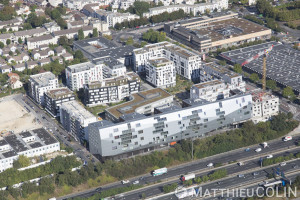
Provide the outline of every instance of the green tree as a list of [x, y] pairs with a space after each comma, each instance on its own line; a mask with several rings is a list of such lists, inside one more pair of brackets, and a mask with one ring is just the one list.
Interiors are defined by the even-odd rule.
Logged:
[[18, 41], [19, 44], [22, 44], [23, 42], [21, 38], [19, 38]]
[[67, 24], [65, 20], [60, 17], [60, 19], [59, 17], [56, 21], [57, 23], [61, 28], [62, 29], [66, 29], [67, 28]]
[[82, 29], [81, 29], [79, 30], [78, 31], [78, 39], [80, 40], [84, 39], [84, 33]]
[[61, 36], [58, 40], [58, 44], [65, 47], [66, 46], [70, 45], [69, 44], [68, 38], [65, 36]]
[[135, 1], [133, 5], [133, 14], [136, 14], [140, 16], [141, 18], [143, 15], [143, 13], [148, 12], [150, 7], [150, 4], [148, 2], [140, 1]]
[[0, 42], [0, 47], [1, 49], [4, 48], [4, 43], [2, 42]]
[[51, 11], [51, 18], [55, 20], [59, 18], [61, 18], [61, 13], [58, 11], [60, 10], [54, 9]]
[[223, 66], [227, 65], [226, 64], [226, 61], [225, 60], [221, 60], [220, 62], [219, 60], [219, 64]]
[[94, 28], [93, 31], [93, 37], [99, 37], [99, 34], [97, 28]]
[[6, 45], [10, 45], [11, 44], [11, 40], [9, 39], [6, 40]]
[[80, 50], [76, 50], [78, 51], [75, 51], [74, 58], [76, 58], [80, 60], [82, 62], [85, 58], [83, 54]]
[[256, 73], [252, 73], [250, 76], [250, 80], [254, 82], [258, 82], [259, 81], [259, 77]]
[[148, 44], [146, 43], [148, 42], [142, 41], [140, 45], [142, 47], [143, 47]]
[[276, 83], [276, 81], [272, 80], [267, 80], [266, 82], [266, 86], [272, 90], [275, 90], [277, 86]]
[[14, 167], [17, 168], [21, 168], [26, 167], [30, 165], [30, 161], [29, 158], [23, 155], [20, 155], [17, 161], [16, 159], [13, 164]]
[[116, 23], [114, 27], [115, 29], [120, 30], [122, 29], [122, 25], [120, 23]]
[[129, 37], [126, 42], [126, 45], [133, 45], [134, 42], [132, 37]]
[[295, 96], [295, 95], [292, 88], [288, 86], [289, 87], [284, 88], [282, 92], [282, 95], [286, 98], [291, 98]]
[[238, 64], [234, 64], [234, 71], [237, 73], [241, 74], [242, 72], [242, 66]]

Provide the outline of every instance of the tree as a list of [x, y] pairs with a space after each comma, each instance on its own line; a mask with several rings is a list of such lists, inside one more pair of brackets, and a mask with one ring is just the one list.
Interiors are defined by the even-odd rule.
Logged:
[[11, 44], [11, 40], [9, 39], [6, 40], [6, 45], [10, 45]]
[[78, 51], [75, 51], [74, 58], [76, 58], [80, 60], [81, 61], [85, 59], [84, 55], [83, 54], [80, 50], [76, 50]]
[[234, 67], [234, 71], [237, 73], [241, 74], [242, 73], [242, 69], [241, 65], [237, 64], [235, 64]]
[[254, 82], [255, 82], [259, 81], [259, 77], [256, 73], [252, 73], [250, 76], [250, 80]]
[[220, 62], [219, 60], [219, 64], [223, 66], [227, 65], [226, 64], [226, 61], [225, 60], [221, 60]]
[[146, 43], [148, 42], [142, 41], [140, 45], [142, 47], [143, 47], [148, 44]]
[[129, 37], [126, 42], [126, 45], [132, 45], [134, 42], [132, 37]]
[[287, 117], [290, 121], [293, 117], [293, 113], [289, 112], [287, 113]]
[[282, 95], [286, 98], [291, 98], [295, 96], [295, 95], [292, 88], [288, 86], [289, 87], [284, 88], [282, 92]]
[[276, 85], [276, 81], [272, 80], [267, 80], [266, 82], [266, 86], [272, 90], [275, 90], [277, 86]]
[[67, 28], [67, 24], [65, 20], [60, 17], [60, 19], [59, 17], [56, 21], [57, 23], [61, 28], [62, 29], [66, 29]]
[[9, 55], [12, 56], [15, 54], [11, 51], [9, 51]]
[[144, 15], [142, 14], [149, 11], [150, 5], [148, 2], [140, 1], [135, 1], [133, 5], [133, 9], [128, 9], [131, 11], [132, 11], [133, 14], [136, 14], [140, 16], [141, 17]]
[[26, 167], [30, 165], [30, 161], [29, 158], [23, 155], [20, 155], [18, 159], [19, 160], [16, 160], [14, 161], [13, 166], [16, 168], [22, 168]]
[[99, 34], [97, 28], [94, 28], [93, 31], [93, 37], [99, 37]]
[[84, 33], [82, 29], [81, 29], [79, 30], [78, 31], [78, 40], [80, 40], [84, 39]]
[[206, 9], [205, 12], [206, 15], [210, 14], [210, 10], [208, 9]]
[[4, 48], [4, 43], [2, 42], [0, 42], [0, 47], [1, 49]]
[[15, 13], [14, 7], [10, 6], [4, 6], [4, 7], [0, 12], [0, 20], [5, 21], [12, 19], [16, 14], [16, 11]]
[[55, 20], [59, 18], [61, 18], [61, 13], [58, 11], [60, 10], [54, 9], [51, 11], [51, 18]]
[[19, 44], [22, 44], [23, 42], [21, 38], [19, 38], [18, 41]]
[[65, 36], [61, 36], [58, 40], [58, 44], [62, 46], [64, 46], [64, 47], [69, 45], [68, 38]]
[[114, 27], [115, 29], [120, 30], [122, 29], [122, 25], [120, 23], [116, 23]]

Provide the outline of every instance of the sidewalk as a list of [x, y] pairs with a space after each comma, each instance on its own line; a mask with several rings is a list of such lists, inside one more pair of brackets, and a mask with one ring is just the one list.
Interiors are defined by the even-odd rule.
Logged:
[[300, 123], [299, 126], [289, 133], [287, 134], [290, 136], [294, 136], [299, 134], [300, 132]]

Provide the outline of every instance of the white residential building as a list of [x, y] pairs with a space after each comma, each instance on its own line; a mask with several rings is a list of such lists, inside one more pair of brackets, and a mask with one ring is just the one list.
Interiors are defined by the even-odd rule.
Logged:
[[278, 114], [279, 112], [279, 98], [273, 95], [261, 92], [257, 92], [252, 94], [252, 105], [253, 103], [252, 110], [252, 121], [255, 123], [268, 121], [273, 116]]
[[94, 12], [94, 17], [99, 19], [108, 23], [109, 27], [114, 27], [116, 23], [122, 23], [124, 21], [130, 21], [135, 19], [139, 19], [139, 16], [134, 14], [126, 13], [120, 13], [108, 11], [102, 10], [98, 10]]
[[48, 1], [53, 7], [57, 7], [58, 5], [63, 3], [63, 1], [61, 0], [50, 0]]
[[42, 36], [30, 38], [27, 39], [27, 45], [29, 50], [30, 50], [38, 48], [42, 45], [49, 44], [57, 44], [57, 38], [56, 38], [51, 35], [42, 35]]
[[43, 27], [49, 31], [51, 33], [55, 31], [57, 31], [61, 30], [61, 27], [59, 26], [58, 25], [55, 21], [54, 21], [47, 23], [43, 24]]
[[134, 67], [135, 72], [144, 72], [147, 64], [149, 60], [154, 59], [161, 58], [165, 58], [172, 61], [174, 64], [177, 74], [189, 80], [195, 81], [199, 81], [200, 77], [201, 61], [201, 57], [194, 52], [168, 42], [159, 42], [161, 43], [151, 44], [147, 45], [142, 48], [136, 49], [133, 51]]
[[193, 85], [190, 90], [190, 98], [193, 99], [203, 99], [208, 101], [213, 102], [220, 99], [228, 98], [230, 93], [230, 90], [228, 86], [223, 81], [217, 80], [212, 80], [214, 81], [210, 81], [197, 84]]
[[94, 81], [99, 81], [103, 79], [102, 66], [102, 64], [95, 64], [91, 62], [84, 62], [86, 63], [82, 63], [74, 65], [68, 66], [65, 71], [66, 73], [66, 78], [67, 86], [72, 90], [78, 90], [81, 88], [83, 88], [85, 84], [88, 84]]
[[60, 143], [50, 134], [44, 129], [36, 129], [24, 132], [16, 134], [11, 134], [0, 139], [0, 173], [7, 169], [13, 167], [13, 162], [18, 159], [20, 155], [23, 155], [30, 158], [33, 157], [38, 157], [42, 155], [52, 153], [56, 151], [60, 151]]
[[39, 104], [44, 105], [44, 93], [51, 89], [59, 88], [58, 87], [58, 80], [56, 76], [51, 72], [45, 72], [43, 73], [38, 74], [34, 75], [31, 75], [29, 79], [29, 92], [31, 97], [36, 100]]
[[72, 133], [73, 135], [78, 137], [81, 140], [88, 140], [88, 130], [87, 128], [89, 124], [97, 121], [96, 117], [91, 113], [85, 109], [82, 105], [80, 105], [77, 101], [73, 100], [74, 101], [70, 101], [62, 103], [60, 107], [60, 121], [63, 126], [67, 131]]
[[146, 80], [150, 83], [156, 87], [166, 88], [167, 87], [172, 87], [176, 85], [176, 72], [175, 67], [173, 62], [165, 58], [159, 58], [155, 59], [149, 60], [146, 66]]

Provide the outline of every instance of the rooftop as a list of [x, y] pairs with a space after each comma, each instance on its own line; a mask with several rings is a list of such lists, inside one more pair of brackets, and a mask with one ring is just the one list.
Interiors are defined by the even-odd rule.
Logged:
[[165, 58], [156, 58], [158, 59], [153, 59], [149, 60], [149, 63], [154, 66], [156, 67], [160, 67], [170, 64], [170, 63], [173, 64], [173, 62]]
[[145, 91], [144, 91], [137, 93], [131, 95], [131, 101], [112, 107], [106, 109], [106, 112], [108, 112], [116, 118], [118, 119], [121, 116], [125, 114], [134, 113], [136, 109], [145, 105], [150, 104], [156, 101], [169, 97], [173, 96], [161, 88], [154, 88], [156, 89], [152, 89]]
[[36, 83], [37, 85], [42, 86], [46, 86], [48, 85], [50, 80], [52, 80], [56, 79], [55, 75], [51, 72], [43, 72], [45, 73], [35, 74], [37, 75], [32, 75], [30, 76], [30, 80]]
[[200, 89], [205, 88], [212, 86], [213, 86], [221, 84], [225, 84], [221, 81], [219, 80], [214, 80], [210, 81], [201, 83], [199, 83], [192, 86], [196, 87]]
[[111, 69], [116, 69], [126, 67], [123, 64], [114, 58], [107, 56], [105, 57], [97, 58], [93, 59], [93, 63], [100, 64], [100, 63], [105, 65]]
[[95, 65], [93, 63], [89, 62], [84, 62], [86, 63], [81, 63], [73, 65], [68, 66], [67, 69], [69, 71], [73, 73], [76, 73], [88, 70], [90, 70], [90, 69], [95, 67]]
[[63, 87], [61, 88], [60, 88], [49, 90], [46, 92], [47, 96], [51, 97], [53, 99], [59, 99], [63, 98], [67, 96], [72, 96], [74, 95], [72, 91], [68, 88], [67, 87]]
[[74, 100], [72, 101], [70, 101], [62, 103], [61, 108], [65, 110], [67, 110], [68, 113], [70, 113], [70, 115], [74, 116], [81, 121], [83, 121], [85, 119], [95, 118], [95, 116], [87, 110], [81, 105], [76, 101]]

